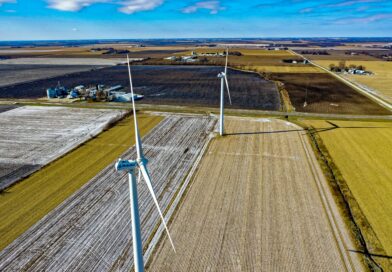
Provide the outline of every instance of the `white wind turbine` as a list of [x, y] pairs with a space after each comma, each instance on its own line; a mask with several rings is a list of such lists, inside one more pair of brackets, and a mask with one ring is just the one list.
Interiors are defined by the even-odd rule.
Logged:
[[139, 133], [135, 105], [133, 88], [129, 56], [127, 55], [129, 79], [132, 97], [132, 101], [136, 142], [137, 160], [123, 160], [119, 159], [115, 166], [116, 171], [126, 171], [129, 175], [129, 182], [130, 198], [132, 222], [133, 249], [134, 251], [134, 264], [136, 272], [140, 272], [144, 271], [143, 254], [143, 248], [141, 240], [140, 224], [140, 220], [138, 206], [137, 184], [136, 181], [135, 169], [138, 168], [139, 172], [138, 183], [140, 182], [141, 176], [143, 176], [161, 218], [171, 244], [175, 252], [175, 248], [162, 213], [160, 208], [151, 183], [151, 179], [147, 167], [148, 160], [144, 157], [141, 139]]
[[220, 102], [220, 120], [219, 125], [220, 123], [219, 132], [222, 137], [224, 133], [224, 85], [226, 84], [230, 105], [232, 104], [231, 99], [228, 81], [227, 77], [228, 59], [228, 54], [229, 52], [227, 47], [226, 54], [226, 61], [225, 68], [224, 72], [219, 73], [217, 77], [221, 79], [221, 83]]

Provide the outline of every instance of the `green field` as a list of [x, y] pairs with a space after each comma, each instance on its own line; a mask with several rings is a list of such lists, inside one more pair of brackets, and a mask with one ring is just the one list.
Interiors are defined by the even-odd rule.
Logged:
[[[15, 239], [80, 188], [91, 179], [99, 172], [115, 160], [131, 146], [134, 144], [134, 132], [132, 123], [130, 118], [125, 118], [113, 127], [59, 159], [17, 184], [0, 194], [0, 250], [3, 249]], [[142, 135], [147, 133], [161, 121], [164, 117], [156, 116], [139, 115], [139, 126]]]
[[[388, 256], [392, 255], [392, 154], [392, 122], [336, 121], [331, 122], [314, 120], [315, 121], [303, 121], [306, 125], [314, 127], [317, 131], [338, 169], [341, 173], [352, 194], [375, 234], [374, 240], [378, 240], [381, 244], [385, 252]], [[370, 239], [368, 247], [372, 250], [377, 248]], [[366, 230], [362, 229], [365, 235], [369, 235]], [[380, 254], [380, 252], [370, 252], [374, 254]], [[385, 257], [382, 261], [386, 261]]]

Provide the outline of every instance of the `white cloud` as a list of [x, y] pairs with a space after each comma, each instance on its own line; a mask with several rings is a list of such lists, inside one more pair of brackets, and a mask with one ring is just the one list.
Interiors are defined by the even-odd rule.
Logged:
[[108, 2], [108, 0], [48, 0], [49, 8], [50, 8], [63, 11], [78, 11], [93, 4], [97, 3], [101, 3]]
[[225, 8], [220, 6], [220, 1], [200, 1], [202, 2], [198, 2], [193, 5], [186, 7], [181, 11], [184, 13], [194, 13], [198, 11], [200, 9], [205, 9], [210, 11], [210, 14], [216, 14], [220, 11], [225, 9]]
[[[132, 14], [136, 12], [142, 11], [151, 10], [163, 4], [164, 0], [47, 0], [48, 4], [48, 7], [54, 9], [64, 11], [78, 11], [82, 9], [98, 3], [109, 3], [114, 4], [120, 6], [119, 11], [127, 14]], [[0, 0], [1, 1], [5, 0]]]
[[7, 3], [16, 3], [16, 0], [0, 0], [0, 6], [2, 6], [2, 4]]
[[123, 6], [122, 7], [118, 9], [124, 13], [128, 14], [132, 14], [136, 12], [143, 11], [151, 10], [163, 4], [164, 0], [126, 0], [119, 3]]

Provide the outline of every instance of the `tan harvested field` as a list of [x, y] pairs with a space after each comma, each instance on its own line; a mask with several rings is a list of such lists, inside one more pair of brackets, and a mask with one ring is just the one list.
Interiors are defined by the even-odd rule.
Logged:
[[[133, 259], [130, 210], [128, 184], [128, 175], [124, 173], [119, 173], [114, 170], [114, 160], [84, 186], [22, 235], [0, 252], [0, 271], [132, 271]], [[172, 201], [203, 149], [216, 122], [213, 118], [198, 116], [168, 116], [143, 139], [145, 155], [149, 160], [149, 169], [151, 173], [153, 186], [162, 210], [165, 211], [174, 205]], [[141, 182], [138, 187], [142, 234], [142, 239], [145, 247], [152, 246], [151, 238], [158, 240], [160, 234], [154, 233], [161, 222], [145, 183]], [[123, 154], [122, 159], [136, 158], [134, 146]]]
[[[392, 103], [392, 62], [382, 61], [346, 61], [346, 65], [348, 66], [352, 64], [358, 65], [362, 65], [366, 67], [366, 69], [374, 73], [373, 75], [342, 75], [346, 78], [367, 90]], [[339, 61], [337, 60], [317, 60], [316, 63], [324, 67], [328, 68], [331, 63], [337, 65]]]
[[[317, 73], [322, 71], [316, 67], [306, 64], [292, 64], [283, 62], [284, 59], [300, 59], [288, 51], [283, 50], [279, 51], [270, 50], [252, 49], [232, 49], [232, 51], [237, 51], [242, 53], [242, 56], [229, 56], [229, 65], [233, 67], [259, 72], [276, 73], [308, 73], [310, 72]], [[225, 57], [207, 57], [210, 64], [217, 64], [224, 65]], [[198, 49], [194, 50], [198, 53], [205, 53], [224, 52], [224, 49]], [[177, 53], [176, 55], [190, 55], [191, 51], [186, 51], [181, 53]]]
[[[344, 50], [340, 49], [341, 50], [335, 49], [327, 49], [319, 48], [317, 49], [311, 49], [295, 50], [296, 52], [313, 61], [320, 60], [358, 60], [356, 61], [371, 60], [375, 61], [380, 60], [375, 57], [368, 55], [366, 55], [359, 52], [362, 52], [367, 50], [360, 49], [356, 49], [357, 54], [356, 55], [346, 54], [346, 52], [350, 52], [349, 48]], [[318, 55], [312, 53], [316, 52], [325, 52], [323, 51], [327, 51], [329, 55]], [[307, 53], [308, 54], [303, 54], [303, 53]]]
[[173, 217], [170, 228], [177, 252], [173, 252], [165, 236], [154, 253], [148, 266], [148, 271], [364, 271], [357, 254], [348, 251], [355, 249], [339, 213], [304, 131], [295, 125], [280, 120], [266, 119], [249, 119], [227, 118], [227, 136], [213, 140], [204, 156], [181, 206]]
[[90, 52], [89, 48], [83, 47], [74, 47], [52, 46], [36, 46], [38, 47], [14, 48], [0, 48], [0, 54], [13, 57], [53, 57], [62, 56], [66, 55], [71, 57], [73, 56], [77, 57], [78, 56], [90, 56], [92, 57], [101, 55], [101, 52]]
[[[6, 56], [13, 58], [80, 58], [88, 58], [113, 59], [126, 57], [125, 54], [104, 54], [107, 48], [113, 48], [119, 50], [129, 50], [131, 58], [144, 57], [162, 57], [170, 55], [172, 53], [187, 50], [193, 47], [175, 46], [157, 46], [135, 47], [131, 44], [99, 44], [95, 45], [87, 45], [75, 47], [45, 47], [23, 48], [0, 48], [0, 54]], [[94, 48], [99, 48], [104, 50], [96, 51], [90, 51]]]
[[[377, 261], [387, 261], [389, 258], [377, 258], [377, 255], [392, 255], [392, 154], [391, 150], [392, 144], [392, 122], [371, 122], [349, 121], [331, 121], [311, 120], [303, 122], [307, 125], [316, 128], [333, 161], [340, 172], [352, 195], [358, 204], [361, 211], [369, 223], [374, 233], [370, 232], [366, 229], [362, 229], [368, 244], [369, 250]], [[390, 260], [389, 269], [392, 269], [392, 263]], [[379, 247], [377, 243], [381, 243], [381, 251]], [[386, 267], [385, 271], [391, 271]]]
[[[284, 50], [276, 50], [256, 49], [252, 49], [232, 48], [234, 49], [230, 49], [230, 51], [234, 51], [241, 52], [243, 55], [248, 56], [264, 56], [269, 57], [267, 56], [273, 57], [277, 57], [282, 58], [280, 57], [285, 57], [290, 58], [288, 57], [293, 57], [293, 54], [288, 51]], [[217, 52], [222, 53], [226, 51], [226, 49], [222, 48], [196, 48], [194, 51], [198, 53], [215, 53]], [[189, 54], [192, 51], [186, 51], [185, 54]], [[178, 53], [180, 54], [184, 54], [185, 53]]]
[[0, 189], [7, 187], [17, 181], [21, 178], [35, 171], [91, 138], [96, 136], [109, 125], [124, 116], [125, 111], [117, 110], [96, 110], [59, 107], [38, 107], [26, 106], [7, 111], [0, 113]]
[[126, 63], [126, 59], [117, 58], [107, 59], [101, 57], [93, 58], [82, 57], [76, 58], [64, 58], [36, 57], [34, 58], [27, 57], [23, 58], [19, 58], [2, 60], [1, 59], [0, 64], [17, 65], [96, 65], [100, 66], [105, 65], [109, 66], [116, 65], [120, 63]]
[[272, 73], [323, 73], [321, 70], [316, 67], [312, 66], [299, 66], [301, 67], [293, 66], [272, 66], [266, 65], [264, 66], [246, 67], [246, 69], [251, 69], [249, 70], [256, 69], [258, 73], [259, 72]]

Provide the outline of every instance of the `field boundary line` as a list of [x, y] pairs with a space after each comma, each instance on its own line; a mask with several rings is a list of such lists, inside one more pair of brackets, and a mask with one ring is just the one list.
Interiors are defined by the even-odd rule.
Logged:
[[[392, 113], [389, 115], [363, 115], [341, 114], [311, 113], [293, 111], [295, 112], [270, 111], [253, 109], [254, 110], [248, 110], [233, 108], [226, 108], [225, 111], [226, 116], [236, 117], [249, 117], [253, 118], [272, 117], [284, 117], [286, 116], [293, 117], [312, 118], [334, 120], [351, 120], [378, 121], [385, 121], [389, 122], [392, 121]], [[131, 110], [131, 106], [124, 104], [111, 102], [109, 103], [86, 104], [66, 103], [57, 103], [21, 100], [12, 100], [0, 98], [0, 105], [7, 105], [30, 106], [42, 106], [51, 107], [56, 106], [60, 107], [81, 108], [103, 109], [122, 110]], [[138, 104], [138, 111], [147, 113], [149, 112], [173, 114], [179, 114], [204, 115], [212, 113], [219, 115], [219, 107], [203, 107], [170, 105], [142, 104]]]
[[[351, 257], [347, 252], [347, 245], [349, 244], [353, 249], [357, 248], [352, 244], [351, 238], [349, 233], [347, 233], [349, 239], [347, 239], [346, 235], [343, 235], [336, 218], [336, 210], [340, 214], [338, 210], [335, 202], [331, 195], [326, 192], [325, 183], [321, 180], [325, 179], [321, 168], [317, 170], [318, 162], [314, 155], [313, 150], [309, 152], [309, 147], [310, 143], [306, 135], [299, 133], [300, 137], [303, 148], [306, 154], [307, 160], [308, 165], [309, 165], [316, 184], [322, 205], [326, 213], [335, 241], [343, 262], [345, 266], [347, 271], [356, 271], [353, 261]], [[331, 200], [336, 208], [334, 212], [334, 210], [331, 204]], [[360, 260], [357, 262], [361, 264]], [[339, 224], [341, 225], [346, 226], [343, 224]]]
[[[170, 221], [183, 197], [185, 192], [189, 189], [188, 186], [193, 178], [193, 177], [199, 166], [201, 160], [204, 156], [213, 138], [214, 140], [214, 132], [216, 128], [217, 120], [214, 120], [215, 124], [213, 125], [212, 130], [207, 137], [207, 139], [204, 145], [187, 176], [181, 187], [178, 190], [175, 197], [167, 211], [164, 216], [166, 221], [170, 228]], [[165, 230], [164, 225], [160, 222], [157, 230], [151, 239], [146, 250], [143, 255], [145, 265], [148, 267], [148, 264], [153, 253], [161, 239], [162, 235]]]

